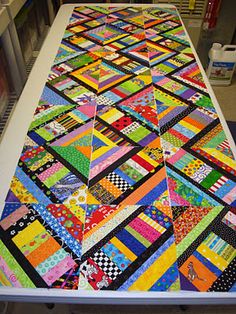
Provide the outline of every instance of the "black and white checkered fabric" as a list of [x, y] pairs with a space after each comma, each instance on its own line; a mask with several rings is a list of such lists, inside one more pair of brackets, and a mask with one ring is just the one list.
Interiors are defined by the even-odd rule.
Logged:
[[108, 174], [106, 178], [112, 183], [119, 189], [123, 192], [125, 192], [130, 186], [130, 184], [120, 177], [120, 176], [113, 172], [112, 172]]
[[121, 270], [110, 260], [108, 256], [103, 253], [103, 252], [99, 250], [95, 253], [94, 254], [92, 258], [94, 261], [104, 273], [106, 273], [111, 280], [115, 280], [117, 276], [121, 273]]

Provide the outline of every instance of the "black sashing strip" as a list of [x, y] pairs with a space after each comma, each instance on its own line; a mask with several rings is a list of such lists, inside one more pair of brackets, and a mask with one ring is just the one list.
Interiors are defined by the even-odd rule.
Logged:
[[[86, 88], [86, 89], [90, 91], [96, 95], [97, 93], [97, 89], [95, 89], [86, 83], [84, 81], [80, 80], [71, 73], [73, 72], [68, 73], [64, 74], [64, 76], [65, 74], [67, 78], [69, 78], [75, 82], [80, 86], [82, 86]], [[99, 87], [99, 83], [98, 81], [98, 85]], [[70, 88], [74, 88], [73, 86]], [[68, 88], [69, 90], [71, 89], [69, 88]]]
[[45, 146], [47, 151], [52, 155], [60, 162], [69, 170], [78, 177], [81, 181], [87, 185], [88, 181], [88, 178], [87, 178], [76, 169], [68, 162], [56, 152], [53, 148], [49, 146]]
[[216, 280], [208, 290], [208, 291], [221, 292], [225, 292], [229, 291], [236, 282], [236, 259], [235, 257], [232, 261], [219, 277]]
[[212, 231], [215, 233], [226, 242], [236, 249], [236, 240], [235, 235], [236, 237], [236, 232], [221, 221], [220, 220], [217, 224], [217, 227], [216, 225], [214, 226]]
[[178, 123], [184, 118], [188, 116], [191, 112], [192, 112], [197, 108], [194, 106], [188, 106], [190, 107], [186, 107], [186, 109], [177, 115], [160, 128], [161, 135], [168, 131], [171, 128]]
[[36, 287], [41, 288], [48, 288], [48, 286], [35, 269], [28, 261], [26, 258], [19, 249], [3, 230], [1, 226], [0, 227], [0, 237], [2, 241], [9, 251], [13, 256], [17, 262], [21, 267], [23, 270], [34, 284]]
[[[119, 135], [122, 139], [127, 140], [125, 141], [131, 144], [131, 145], [135, 147], [135, 146], [139, 146], [138, 144], [129, 138], [124, 134], [115, 128], [110, 124], [103, 120], [98, 116], [96, 116], [96, 120], [102, 124], [108, 129], [112, 131], [117, 135]], [[101, 133], [103, 132], [97, 131]]]
[[89, 258], [96, 252], [113, 237], [120, 231], [125, 228], [126, 224], [127, 225], [145, 210], [147, 206], [139, 206], [135, 211], [122, 222], [109, 233], [102, 239], [86, 252], [82, 255], [81, 260], [82, 263], [86, 261]]
[[162, 168], [163, 168], [164, 163], [162, 163], [156, 167], [154, 172], [150, 173], [149, 173], [140, 180], [134, 185], [132, 191], [131, 189], [127, 189], [124, 193], [113, 201], [110, 203], [113, 204], [118, 205], [119, 203], [123, 203], [121, 202], [126, 200], [124, 199], [133, 193], [134, 193], [136, 189], [142, 185], [142, 184], [148, 180]]
[[222, 168], [215, 163], [211, 161], [205, 157], [188, 147], [186, 147], [183, 149], [195, 157], [203, 161], [203, 162], [211, 167], [223, 175], [235, 182], [236, 182], [236, 176], [227, 171]]
[[178, 257], [178, 266], [181, 267], [184, 262], [195, 252], [198, 247], [205, 239], [210, 233], [218, 224], [222, 219], [228, 211], [228, 208], [226, 207], [222, 209], [222, 210], [216, 217], [208, 226], [208, 227], [204, 229], [202, 233], [198, 236], [196, 240], [192, 242], [190, 246], [183, 252], [181, 256]]
[[112, 164], [101, 172], [95, 177], [89, 181], [89, 187], [91, 187], [94, 185], [103, 178], [109, 173], [116, 169], [117, 168], [133, 156], [135, 155], [143, 149], [142, 147], [133, 147], [131, 151], [130, 151], [121, 158], [117, 160]]
[[218, 118], [214, 120], [209, 124], [202, 130], [196, 135], [185, 144], [182, 147], [182, 148], [194, 146], [193, 145], [196, 143], [203, 137], [213, 129], [219, 124], [220, 124], [220, 122], [219, 118]]
[[123, 272], [119, 275], [115, 281], [114, 281], [107, 287], [102, 288], [102, 290], [117, 290], [138, 268], [144, 264], [149, 257], [153, 254], [170, 238], [173, 233], [173, 226], [171, 226], [146, 250]]
[[224, 206], [230, 205], [226, 203], [221, 199], [215, 195], [211, 193], [208, 189], [206, 189], [199, 184], [191, 178], [189, 177], [178, 169], [176, 168], [171, 164], [166, 161], [166, 163], [168, 167], [179, 175], [181, 176], [188, 181], [193, 185], [195, 186], [200, 190], [209, 196], [220, 204]]
[[[51, 190], [46, 187], [47, 186], [42, 183], [44, 182], [41, 182], [35, 174], [35, 173], [30, 170], [26, 165], [25, 163], [20, 160], [18, 164], [18, 165], [30, 179], [33, 183], [37, 185], [40, 190], [53, 202], [51, 203], [61, 203], [61, 202], [51, 191]], [[31, 178], [34, 177], [34, 179]], [[49, 192], [51, 193], [46, 193]]]
[[[142, 65], [149, 68], [149, 61], [146, 61], [140, 58], [133, 55], [129, 52], [125, 52], [121, 51], [124, 49], [128, 49], [126, 48], [128, 47], [124, 48], [121, 50], [119, 50], [119, 55], [123, 56], [127, 58], [137, 62]], [[147, 54], [148, 56], [148, 53]]]

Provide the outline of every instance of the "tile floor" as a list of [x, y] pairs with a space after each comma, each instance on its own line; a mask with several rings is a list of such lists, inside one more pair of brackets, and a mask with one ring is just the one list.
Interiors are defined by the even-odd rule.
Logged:
[[226, 120], [231, 121], [236, 121], [236, 74], [233, 78], [231, 85], [227, 86], [213, 86], [213, 89], [217, 99], [219, 103], [223, 113]]

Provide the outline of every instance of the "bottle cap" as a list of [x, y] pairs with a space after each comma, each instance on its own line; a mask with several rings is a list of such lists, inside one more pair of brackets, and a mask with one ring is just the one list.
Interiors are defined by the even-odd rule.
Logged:
[[222, 48], [222, 45], [219, 43], [213, 43], [212, 48], [217, 50]]

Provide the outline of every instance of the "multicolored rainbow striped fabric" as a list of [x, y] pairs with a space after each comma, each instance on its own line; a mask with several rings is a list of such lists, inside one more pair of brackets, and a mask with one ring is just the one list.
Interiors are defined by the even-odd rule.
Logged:
[[142, 291], [236, 291], [236, 164], [227, 139], [176, 11], [157, 7], [109, 7], [90, 6], [75, 8], [71, 17], [33, 117], [15, 173], [10, 186], [0, 224], [0, 282], [2, 286], [97, 290]]

